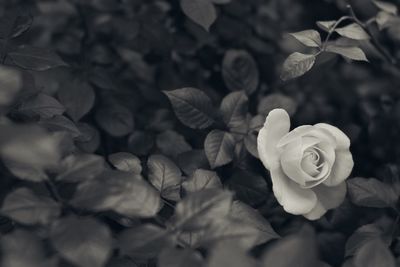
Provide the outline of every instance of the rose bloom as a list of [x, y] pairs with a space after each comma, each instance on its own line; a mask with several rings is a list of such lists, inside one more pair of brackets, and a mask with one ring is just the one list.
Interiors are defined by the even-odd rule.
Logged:
[[345, 179], [350, 175], [354, 164], [350, 150], [350, 140], [341, 130], [329, 124], [321, 123], [312, 126], [308, 125], [301, 126], [290, 131], [290, 119], [288, 113], [282, 109], [274, 109], [268, 115], [263, 127], [258, 134], [257, 145], [260, 160], [270, 172], [273, 185], [273, 193], [286, 212], [297, 215], [302, 215], [310, 220], [316, 220], [325, 214], [327, 210], [338, 207], [344, 200], [346, 193]]

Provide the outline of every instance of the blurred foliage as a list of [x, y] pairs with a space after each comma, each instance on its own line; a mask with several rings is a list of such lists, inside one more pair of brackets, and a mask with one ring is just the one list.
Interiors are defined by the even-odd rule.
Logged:
[[[400, 265], [400, 143], [400, 20], [397, 9], [400, 3], [363, 0], [302, 0], [87, 0], [5, 0], [0, 2], [0, 130], [1, 180], [0, 239], [1, 267], [51, 267], [218, 266], [393, 267]], [[277, 107], [285, 108], [291, 116], [295, 126], [326, 121], [341, 128], [351, 139], [355, 167], [348, 183], [349, 194], [342, 205], [314, 223], [285, 213], [272, 194], [269, 175], [257, 158], [256, 137], [267, 113]]]

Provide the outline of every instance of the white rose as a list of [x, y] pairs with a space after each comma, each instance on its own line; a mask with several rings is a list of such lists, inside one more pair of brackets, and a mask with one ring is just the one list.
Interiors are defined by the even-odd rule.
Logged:
[[286, 212], [297, 215], [302, 215], [311, 220], [317, 219], [324, 215], [328, 209], [337, 208], [343, 201], [346, 194], [346, 187], [345, 180], [350, 174], [354, 164], [350, 150], [350, 140], [342, 131], [335, 127], [324, 123], [300, 126], [290, 132], [290, 119], [288, 113], [282, 109], [274, 109], [268, 115], [264, 125], [259, 133], [257, 143], [259, 156], [263, 164], [270, 172], [273, 185], [273, 193]]

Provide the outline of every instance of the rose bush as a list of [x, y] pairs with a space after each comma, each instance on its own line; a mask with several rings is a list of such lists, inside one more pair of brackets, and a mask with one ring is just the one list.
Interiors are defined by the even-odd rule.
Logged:
[[257, 139], [259, 157], [264, 165], [270, 172], [273, 185], [273, 193], [286, 212], [297, 215], [302, 215], [308, 219], [313, 220], [317, 219], [324, 215], [328, 209], [337, 208], [343, 201], [347, 192], [345, 181], [350, 174], [354, 164], [350, 149], [350, 140], [341, 130], [329, 124], [321, 123], [314, 125], [306, 125], [298, 127], [290, 131], [290, 119], [288, 113], [282, 109], [274, 109], [268, 114], [263, 127], [260, 131]]

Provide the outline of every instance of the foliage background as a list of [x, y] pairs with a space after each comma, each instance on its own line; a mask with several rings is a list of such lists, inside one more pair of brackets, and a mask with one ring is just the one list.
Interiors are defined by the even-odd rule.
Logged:
[[[1, 266], [11, 267], [60, 266], [98, 267], [147, 266], [303, 266], [390, 267], [400, 265], [399, 208], [400, 183], [399, 165], [400, 147], [398, 143], [400, 120], [399, 68], [396, 61], [400, 60], [400, 24], [397, 20], [381, 31], [373, 24], [372, 31], [390, 56], [389, 61], [365, 40], [356, 44], [362, 48], [370, 62], [352, 62], [328, 53], [320, 55], [311, 71], [299, 78], [286, 81], [280, 79], [283, 63], [289, 54], [296, 51], [307, 53], [313, 51], [286, 34], [316, 27], [316, 21], [335, 20], [348, 12], [346, 5], [350, 3], [359, 19], [366, 20], [377, 15], [380, 9], [370, 1], [220, 0], [179, 1], [175, 0], [37, 0], [1, 0], [0, 36], [1, 40], [0, 95], [1, 127], [0, 131], [1, 177], [0, 181], [1, 211]], [[272, 194], [269, 175], [257, 158], [256, 135], [267, 113], [278, 106], [286, 109], [292, 117], [293, 126], [326, 122], [339, 127], [350, 137], [355, 167], [348, 183], [348, 196], [342, 205], [315, 222], [285, 213]]]

